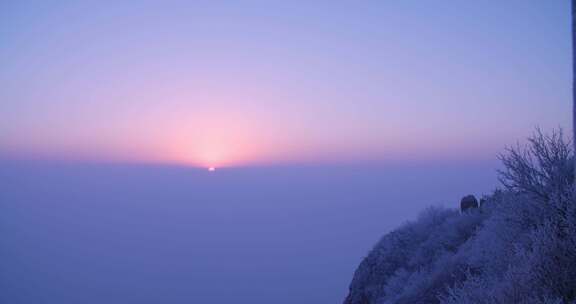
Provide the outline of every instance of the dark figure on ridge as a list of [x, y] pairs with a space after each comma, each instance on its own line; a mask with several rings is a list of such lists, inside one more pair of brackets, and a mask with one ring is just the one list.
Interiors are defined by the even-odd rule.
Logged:
[[464, 197], [463, 197], [460, 204], [461, 210], [461, 212], [464, 212], [468, 210], [468, 209], [477, 208], [478, 208], [479, 205], [477, 200], [475, 196], [473, 195], [468, 195]]

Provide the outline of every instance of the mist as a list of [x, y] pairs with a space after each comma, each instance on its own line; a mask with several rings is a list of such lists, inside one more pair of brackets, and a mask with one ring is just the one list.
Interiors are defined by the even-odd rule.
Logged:
[[144, 165], [20, 161], [2, 163], [0, 174], [0, 287], [0, 302], [5, 303], [268, 303], [337, 303], [345, 296], [351, 275], [359, 262], [382, 234], [417, 215], [426, 206], [435, 205], [456, 207], [462, 195], [490, 193], [495, 187], [495, 162], [432, 163], [317, 165], [223, 168], [210, 172], [203, 168]]

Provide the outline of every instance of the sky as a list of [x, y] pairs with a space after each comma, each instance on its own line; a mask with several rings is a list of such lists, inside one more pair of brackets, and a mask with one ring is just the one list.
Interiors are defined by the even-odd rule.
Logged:
[[433, 1], [429, 0], [375, 1], [30, 1], [1, 1], [0, 7], [0, 154], [3, 158], [84, 160], [180, 164], [196, 166], [236, 166], [264, 164], [422, 160], [475, 160], [492, 158], [505, 147], [527, 136], [538, 125], [545, 129], [570, 126], [570, 93], [571, 73], [569, 1], [549, 0]]

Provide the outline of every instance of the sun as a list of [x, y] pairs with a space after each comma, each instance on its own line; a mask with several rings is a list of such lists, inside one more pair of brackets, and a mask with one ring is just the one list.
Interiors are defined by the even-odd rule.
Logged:
[[214, 167], [209, 167], [208, 170], [209, 172], [213, 172], [217, 169]]

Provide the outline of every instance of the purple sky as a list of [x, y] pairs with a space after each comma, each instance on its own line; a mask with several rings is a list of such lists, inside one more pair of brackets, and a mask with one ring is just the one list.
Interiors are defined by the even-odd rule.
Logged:
[[0, 151], [5, 157], [160, 162], [210, 166], [241, 165], [267, 163], [369, 161], [415, 159], [490, 159], [505, 146], [526, 137], [537, 124], [546, 129], [570, 126], [570, 62], [569, 1], [517, 0], [465, 1], [455, 0], [439, 1], [405, 0], [356, 2], [306, 1], [81, 1], [1, 1], [0, 6]]

